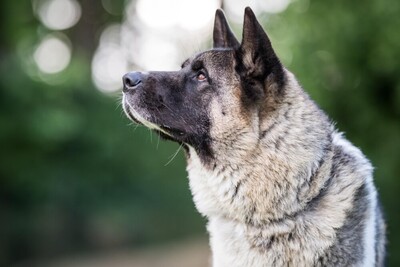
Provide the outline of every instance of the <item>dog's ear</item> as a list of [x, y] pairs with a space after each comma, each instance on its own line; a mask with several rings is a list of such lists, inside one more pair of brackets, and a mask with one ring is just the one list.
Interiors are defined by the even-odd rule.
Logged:
[[215, 14], [214, 29], [213, 34], [214, 48], [232, 48], [237, 49], [240, 45], [236, 38], [232, 32], [227, 21], [223, 12], [221, 9], [218, 9]]
[[270, 41], [267, 35], [257, 20], [255, 15], [250, 7], [246, 7], [244, 16], [243, 35], [242, 43], [238, 49], [237, 53], [239, 64], [239, 74], [247, 79], [256, 79], [262, 81], [259, 79], [265, 78], [264, 79], [273, 74], [272, 78], [278, 85], [282, 85], [284, 78], [283, 67], [273, 49]]

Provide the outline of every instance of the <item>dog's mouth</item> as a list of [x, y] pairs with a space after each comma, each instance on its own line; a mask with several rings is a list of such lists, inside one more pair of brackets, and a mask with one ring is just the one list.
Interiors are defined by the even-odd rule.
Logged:
[[185, 133], [181, 130], [174, 128], [164, 125], [160, 125], [160, 128], [163, 129], [163, 132], [167, 132], [171, 134], [172, 136], [177, 137], [183, 137]]
[[163, 124], [158, 123], [154, 120], [150, 118], [145, 118], [137, 111], [130, 105], [125, 98], [123, 101], [123, 108], [128, 118], [138, 124], [145, 126], [159, 134], [162, 137], [166, 139], [178, 142], [182, 142], [181, 139], [185, 136], [185, 132], [179, 129]]

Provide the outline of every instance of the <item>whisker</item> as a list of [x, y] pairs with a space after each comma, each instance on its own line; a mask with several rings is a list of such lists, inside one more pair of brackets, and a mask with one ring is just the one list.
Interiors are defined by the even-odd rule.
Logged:
[[168, 165], [174, 160], [181, 149], [183, 145], [182, 142], [179, 147], [175, 153], [172, 157], [164, 166], [167, 166]]
[[161, 139], [160, 134], [158, 134], [158, 138], [156, 148], [157, 151], [159, 149], [160, 137]]
[[153, 137], [152, 139], [153, 134], [152, 136], [152, 130], [149, 128], [148, 128], [150, 136], [150, 143], [154, 142], [153, 141]]

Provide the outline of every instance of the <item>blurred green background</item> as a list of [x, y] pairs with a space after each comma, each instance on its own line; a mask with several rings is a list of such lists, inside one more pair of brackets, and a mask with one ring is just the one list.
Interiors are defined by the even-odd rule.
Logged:
[[[198, 236], [206, 236], [205, 221], [195, 210], [186, 178], [184, 157], [182, 151], [169, 163], [179, 146], [169, 142], [159, 141], [158, 137], [142, 127], [135, 127], [126, 119], [119, 104], [120, 94], [114, 84], [107, 85], [107, 77], [95, 72], [95, 53], [100, 53], [102, 33], [109, 25], [122, 25], [129, 38], [147, 27], [137, 14], [136, 5], [143, 1], [104, 0], [100, 1], [91, 0], [73, 1], [80, 16], [69, 26], [51, 26], [40, 14], [40, 6], [49, 5], [50, 0], [0, 1], [0, 266], [16, 266], [24, 262], [65, 257], [88, 253], [100, 253], [118, 249], [151, 247], [167, 242]], [[278, 1], [282, 6], [269, 7], [262, 1], [252, 1], [235, 7], [232, 0], [214, 3], [227, 9], [234, 18], [234, 11], [247, 5], [259, 5], [258, 16], [271, 38], [276, 51], [288, 69], [295, 73], [303, 86], [336, 123], [338, 128], [369, 157], [375, 167], [375, 179], [388, 222], [388, 266], [400, 266], [400, 182], [400, 32], [400, 0], [315, 1], [309, 0]], [[63, 66], [56, 65], [66, 59], [39, 58], [51, 48], [40, 48], [40, 42], [51, 37], [56, 37], [67, 45], [70, 56]], [[151, 66], [151, 61], [135, 62], [135, 56], [126, 55], [127, 61], [120, 67], [123, 55], [121, 61], [111, 60], [98, 65], [121, 71]], [[209, 48], [212, 20], [201, 30], [206, 33], [195, 49]], [[134, 41], [128, 38], [120, 51], [128, 54]], [[193, 52], [187, 49], [171, 62], [182, 60]], [[232, 20], [232, 25], [239, 38], [241, 30], [239, 21]], [[207, 2], [193, 2], [192, 10]], [[146, 32], [156, 36], [162, 32], [153, 29]], [[177, 42], [185, 43], [184, 33]]]

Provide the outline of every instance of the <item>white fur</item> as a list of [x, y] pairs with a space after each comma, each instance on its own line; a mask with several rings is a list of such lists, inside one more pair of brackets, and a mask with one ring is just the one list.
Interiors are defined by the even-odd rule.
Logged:
[[376, 236], [375, 238], [376, 232], [376, 205], [377, 205], [376, 201], [377, 197], [376, 190], [372, 184], [372, 179], [368, 179], [367, 184], [368, 189], [369, 193], [369, 200], [371, 204], [369, 208], [369, 216], [367, 224], [365, 228], [364, 241], [365, 252], [363, 266], [367, 267], [370, 266], [375, 266], [374, 261], [375, 263], [375, 248]]

